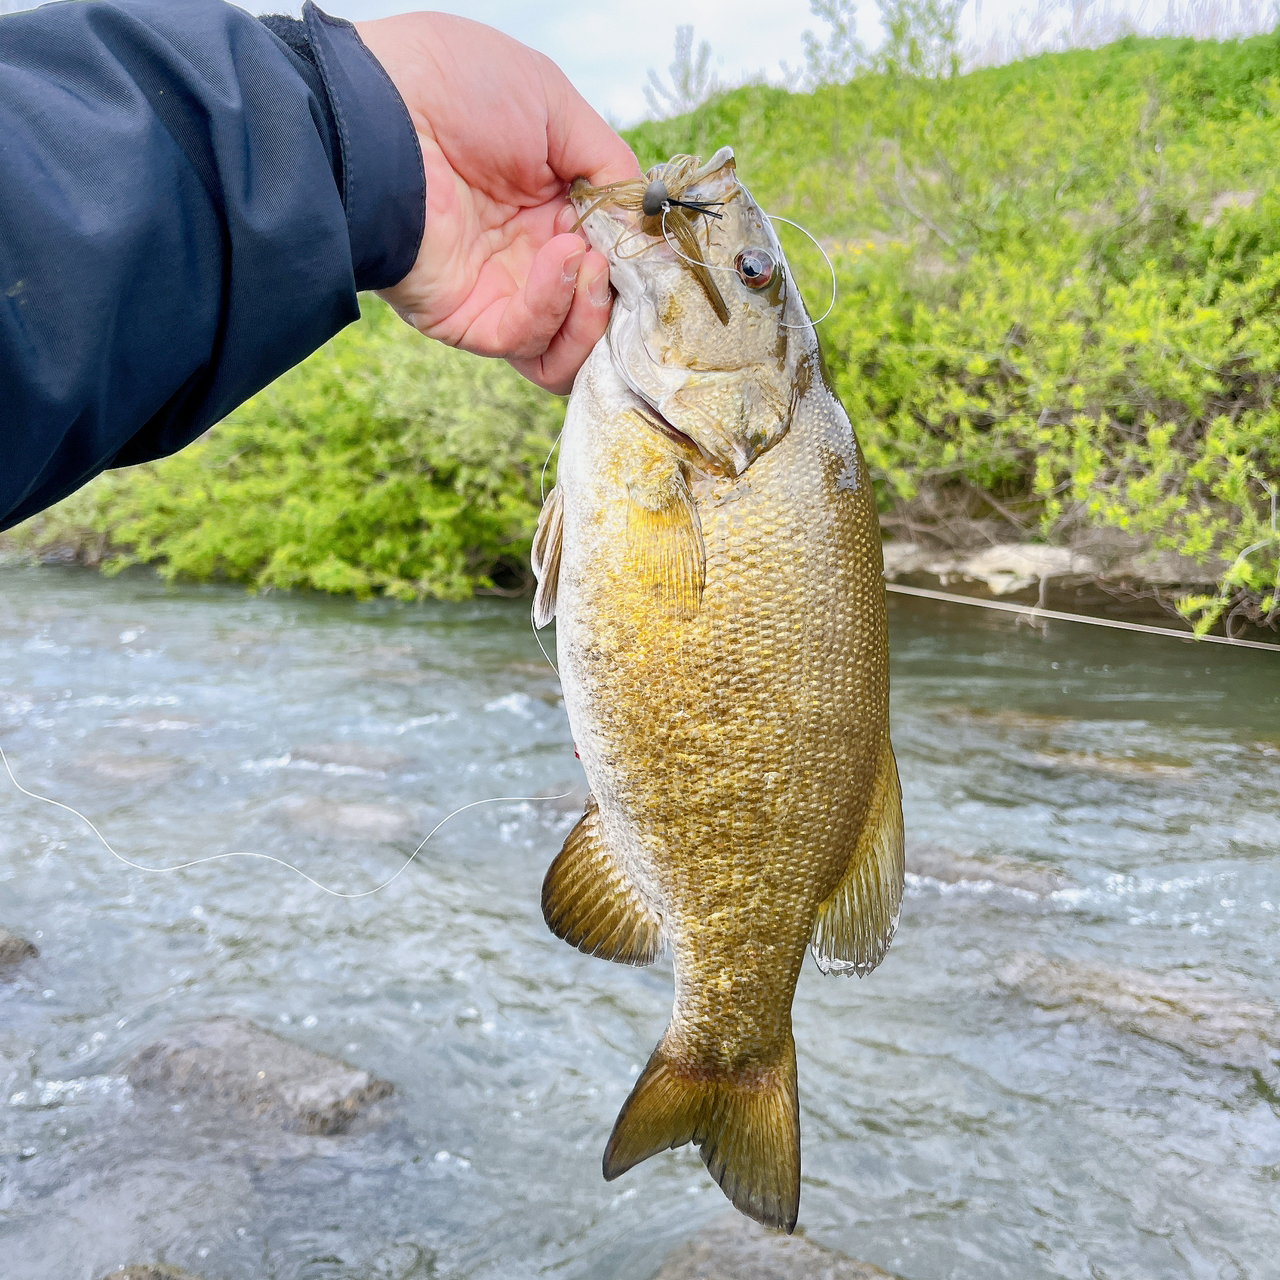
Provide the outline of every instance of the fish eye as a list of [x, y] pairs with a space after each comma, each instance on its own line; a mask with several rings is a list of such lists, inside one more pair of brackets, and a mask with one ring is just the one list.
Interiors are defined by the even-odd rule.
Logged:
[[750, 248], [738, 254], [734, 265], [741, 280], [750, 289], [762, 289], [769, 285], [775, 274], [776, 264], [773, 258], [767, 251], [757, 248]]

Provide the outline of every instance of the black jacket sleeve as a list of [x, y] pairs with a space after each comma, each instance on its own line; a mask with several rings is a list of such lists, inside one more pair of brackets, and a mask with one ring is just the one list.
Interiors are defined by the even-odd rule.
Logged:
[[149, 460], [177, 450], [358, 316], [356, 289], [388, 287], [409, 272], [421, 243], [426, 191], [420, 151], [404, 103], [351, 26], [306, 5], [302, 23], [276, 23], [283, 36], [223, 0], [84, 0], [0, 17], [0, 530], [55, 502], [105, 468]]

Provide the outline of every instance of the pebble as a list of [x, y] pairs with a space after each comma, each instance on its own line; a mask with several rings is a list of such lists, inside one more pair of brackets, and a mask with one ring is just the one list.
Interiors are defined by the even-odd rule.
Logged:
[[294, 1132], [323, 1135], [340, 1134], [373, 1103], [392, 1094], [393, 1085], [339, 1059], [304, 1048], [240, 1018], [224, 1017], [176, 1029], [138, 1054], [125, 1069], [134, 1089], [163, 1091], [172, 1101], [189, 1100], [245, 1118], [263, 1120]]
[[1169, 1045], [1210, 1063], [1259, 1071], [1272, 1068], [1280, 1048], [1280, 1008], [1264, 1000], [1253, 999], [1228, 986], [1196, 977], [1184, 971], [1160, 974], [1127, 968], [1095, 966], [1072, 961], [1055, 960], [1036, 953], [1018, 953], [995, 973], [999, 984], [1044, 1008], [1100, 1018], [1121, 1030]]
[[857, 1261], [799, 1236], [786, 1236], [768, 1230], [742, 1216], [715, 1221], [669, 1255], [654, 1280], [894, 1280], [891, 1274], [869, 1263]]

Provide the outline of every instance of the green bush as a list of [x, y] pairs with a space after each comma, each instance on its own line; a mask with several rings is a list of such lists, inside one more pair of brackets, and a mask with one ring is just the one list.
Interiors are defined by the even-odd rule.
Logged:
[[[839, 280], [836, 308], [821, 330], [832, 374], [864, 443], [885, 517], [954, 537], [948, 508], [1000, 516], [1012, 533], [1063, 542], [1103, 527], [1127, 532], [1225, 571], [1220, 593], [1185, 603], [1206, 627], [1227, 609], [1259, 621], [1280, 616], [1269, 488], [1280, 488], [1280, 190], [1280, 37], [1231, 42], [1128, 38], [1101, 50], [1049, 54], [961, 76], [869, 72], [806, 95], [755, 85], [725, 93], [680, 118], [644, 124], [629, 134], [642, 163], [734, 145], [740, 173], [766, 208], [806, 224], [831, 252]], [[362, 322], [248, 404], [194, 448], [159, 465], [106, 476], [22, 536], [123, 548], [124, 560], [158, 561], [167, 574], [224, 575], [256, 585], [457, 596], [523, 563], [536, 510], [536, 475], [562, 409], [509, 372], [426, 344], [374, 305]], [[823, 261], [798, 232], [779, 230], [810, 301], [823, 308], [831, 288]]]
[[[632, 138], [644, 164], [676, 151], [735, 145], [740, 172], [768, 209], [803, 222], [829, 246], [840, 279], [836, 309], [821, 331], [836, 385], [862, 437], [884, 511], [944, 510], [948, 493], [967, 511], [975, 492], [1009, 523], [1048, 540], [1069, 540], [1086, 527], [1114, 527], [1212, 565], [1231, 564], [1218, 596], [1184, 602], [1206, 628], [1228, 607], [1256, 621], [1280, 616], [1271, 494], [1280, 484], [1280, 198], [1273, 178], [1280, 153], [1280, 42], [1275, 35], [1238, 42], [1126, 39], [1105, 49], [1039, 56], [1014, 65], [940, 79], [873, 73], [805, 96], [757, 86], [723, 96], [687, 117], [644, 125]], [[824, 307], [830, 289], [825, 266], [785, 226], [779, 229], [812, 303]]]
[[506, 365], [461, 354], [420, 337], [376, 298], [365, 297], [362, 318], [182, 452], [160, 462], [112, 472], [19, 530], [19, 543], [33, 549], [69, 545], [111, 570], [135, 563], [156, 563], [164, 576], [240, 580], [258, 589], [304, 587], [330, 592], [457, 598], [500, 584], [518, 591], [525, 583], [531, 534], [539, 508], [540, 472], [563, 420], [563, 403], [526, 383]]

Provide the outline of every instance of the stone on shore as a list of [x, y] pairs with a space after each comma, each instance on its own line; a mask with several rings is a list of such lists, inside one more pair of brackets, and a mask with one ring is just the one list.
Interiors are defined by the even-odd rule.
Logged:
[[948, 884], [971, 883], [987, 883], [1041, 897], [1045, 897], [1073, 883], [1063, 871], [1046, 864], [1000, 855], [977, 857], [960, 853], [939, 846], [925, 847], [913, 846], [907, 850], [906, 867], [907, 873]]
[[712, 1223], [669, 1255], [654, 1280], [893, 1280], [891, 1274], [869, 1263], [857, 1261], [799, 1236], [786, 1236], [768, 1230], [742, 1216]]
[[1210, 1063], [1260, 1071], [1273, 1067], [1280, 1054], [1280, 1007], [1216, 983], [1181, 972], [1158, 974], [1128, 968], [1093, 966], [1073, 961], [1053, 960], [1035, 953], [1019, 953], [995, 974], [1000, 985], [1047, 1009], [1096, 1017], [1121, 1030], [1164, 1043]]
[[39, 952], [36, 946], [28, 940], [5, 929], [0, 926], [0, 970], [16, 966], [27, 959], [38, 957]]
[[296, 1132], [318, 1135], [340, 1134], [373, 1103], [392, 1094], [393, 1085], [339, 1059], [302, 1047], [242, 1019], [224, 1017], [176, 1029], [136, 1055], [125, 1070], [134, 1089], [163, 1091], [172, 1101], [186, 1101], [244, 1118], [262, 1120]]

